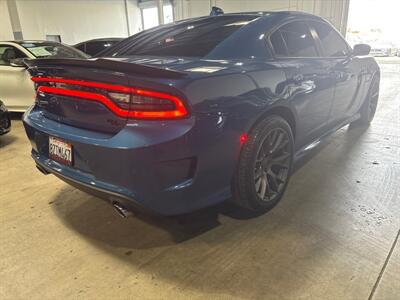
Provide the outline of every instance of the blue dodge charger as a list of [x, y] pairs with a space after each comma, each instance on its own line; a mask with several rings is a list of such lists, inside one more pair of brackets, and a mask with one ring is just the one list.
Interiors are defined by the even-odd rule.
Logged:
[[296, 12], [253, 13], [227, 14], [185, 20], [143, 31], [121, 42], [104, 53], [104, 57], [92, 59], [37, 59], [26, 62], [37, 91], [36, 103], [23, 116], [25, 129], [32, 146], [32, 156], [39, 170], [46, 174], [51, 173], [78, 188], [107, 200], [123, 215], [137, 207], [163, 215], [175, 215], [189, 212], [230, 199], [244, 209], [261, 213], [271, 209], [281, 199], [289, 180], [293, 162], [322, 139], [347, 124], [368, 125], [373, 118], [378, 102], [380, 74], [377, 62], [369, 56], [370, 46], [361, 44], [351, 49], [341, 35], [326, 21], [317, 16]]

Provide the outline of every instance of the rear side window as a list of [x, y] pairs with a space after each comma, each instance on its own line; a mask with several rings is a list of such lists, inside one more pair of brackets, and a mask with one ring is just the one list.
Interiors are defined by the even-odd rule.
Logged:
[[186, 21], [171, 25], [162, 26], [142, 32], [130, 38], [112, 53], [106, 53], [114, 56], [147, 55], [166, 56], [205, 57], [218, 46], [218, 45], [232, 34], [259, 16], [219, 16], [212, 18], [207, 18], [190, 21]]
[[308, 26], [302, 22], [292, 22], [281, 27], [273, 34], [272, 34], [270, 39], [274, 49], [276, 56], [301, 57], [317, 57], [318, 55], [315, 43]]
[[90, 55], [94, 55], [105, 49], [107, 47], [106, 45], [110, 46], [109, 45], [107, 42], [100, 41], [97, 41], [93, 42], [88, 42], [86, 45], [86, 50], [85, 52]]
[[271, 35], [270, 40], [273, 46], [274, 50], [276, 56], [288, 56], [287, 49], [285, 42], [283, 39], [280, 29], [276, 31]]
[[324, 56], [331, 57], [336, 57], [347, 56], [349, 53], [349, 47], [340, 35], [330, 26], [326, 24], [319, 22], [313, 22], [311, 23], [318, 35], [321, 41], [324, 52]]
[[86, 44], [84, 43], [81, 44], [77, 46], [73, 46], [83, 52], [86, 52], [86, 46], [85, 48]]
[[0, 45], [0, 65], [2, 65], [9, 66], [11, 62], [13, 59], [22, 58], [26, 58], [27, 56], [19, 50], [12, 46], [6, 45]]

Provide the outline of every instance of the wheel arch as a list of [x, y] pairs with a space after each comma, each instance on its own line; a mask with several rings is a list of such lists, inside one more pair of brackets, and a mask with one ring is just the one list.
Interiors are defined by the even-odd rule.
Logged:
[[281, 117], [288, 123], [291, 128], [294, 139], [296, 139], [297, 127], [297, 120], [295, 115], [289, 107], [281, 105], [279, 106], [275, 106], [265, 111], [257, 117], [257, 118], [251, 125], [249, 129], [250, 132], [257, 124], [270, 115], [276, 115]]

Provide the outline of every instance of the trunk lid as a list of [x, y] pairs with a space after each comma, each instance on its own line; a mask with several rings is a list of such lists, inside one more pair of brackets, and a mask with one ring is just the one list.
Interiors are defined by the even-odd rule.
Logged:
[[[130, 81], [127, 77], [131, 74], [143, 78], [150, 82], [156, 78], [178, 79], [186, 76], [185, 72], [174, 71], [152, 66], [134, 63], [129, 63], [113, 59], [80, 60], [76, 59], [38, 59], [26, 61], [37, 91], [35, 104], [37, 108], [41, 110], [44, 116], [50, 119], [76, 127], [110, 133], [118, 133], [125, 125], [129, 117], [130, 108], [135, 104], [130, 89]], [[147, 104], [140, 103], [150, 108], [153, 103], [148, 102], [153, 95], [146, 98]], [[164, 107], [168, 107], [169, 103], [162, 100]], [[160, 85], [155, 80], [156, 87]], [[81, 101], [85, 99], [94, 101]]]

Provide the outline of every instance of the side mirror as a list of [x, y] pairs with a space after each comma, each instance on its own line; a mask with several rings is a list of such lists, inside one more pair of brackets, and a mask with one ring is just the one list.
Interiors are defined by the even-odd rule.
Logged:
[[26, 68], [27, 66], [24, 61], [24, 58], [18, 58], [14, 59], [11, 59], [10, 61], [10, 65], [13, 67], [21, 67]]
[[353, 55], [356, 56], [365, 56], [369, 54], [372, 47], [366, 44], [356, 44], [353, 49]]

